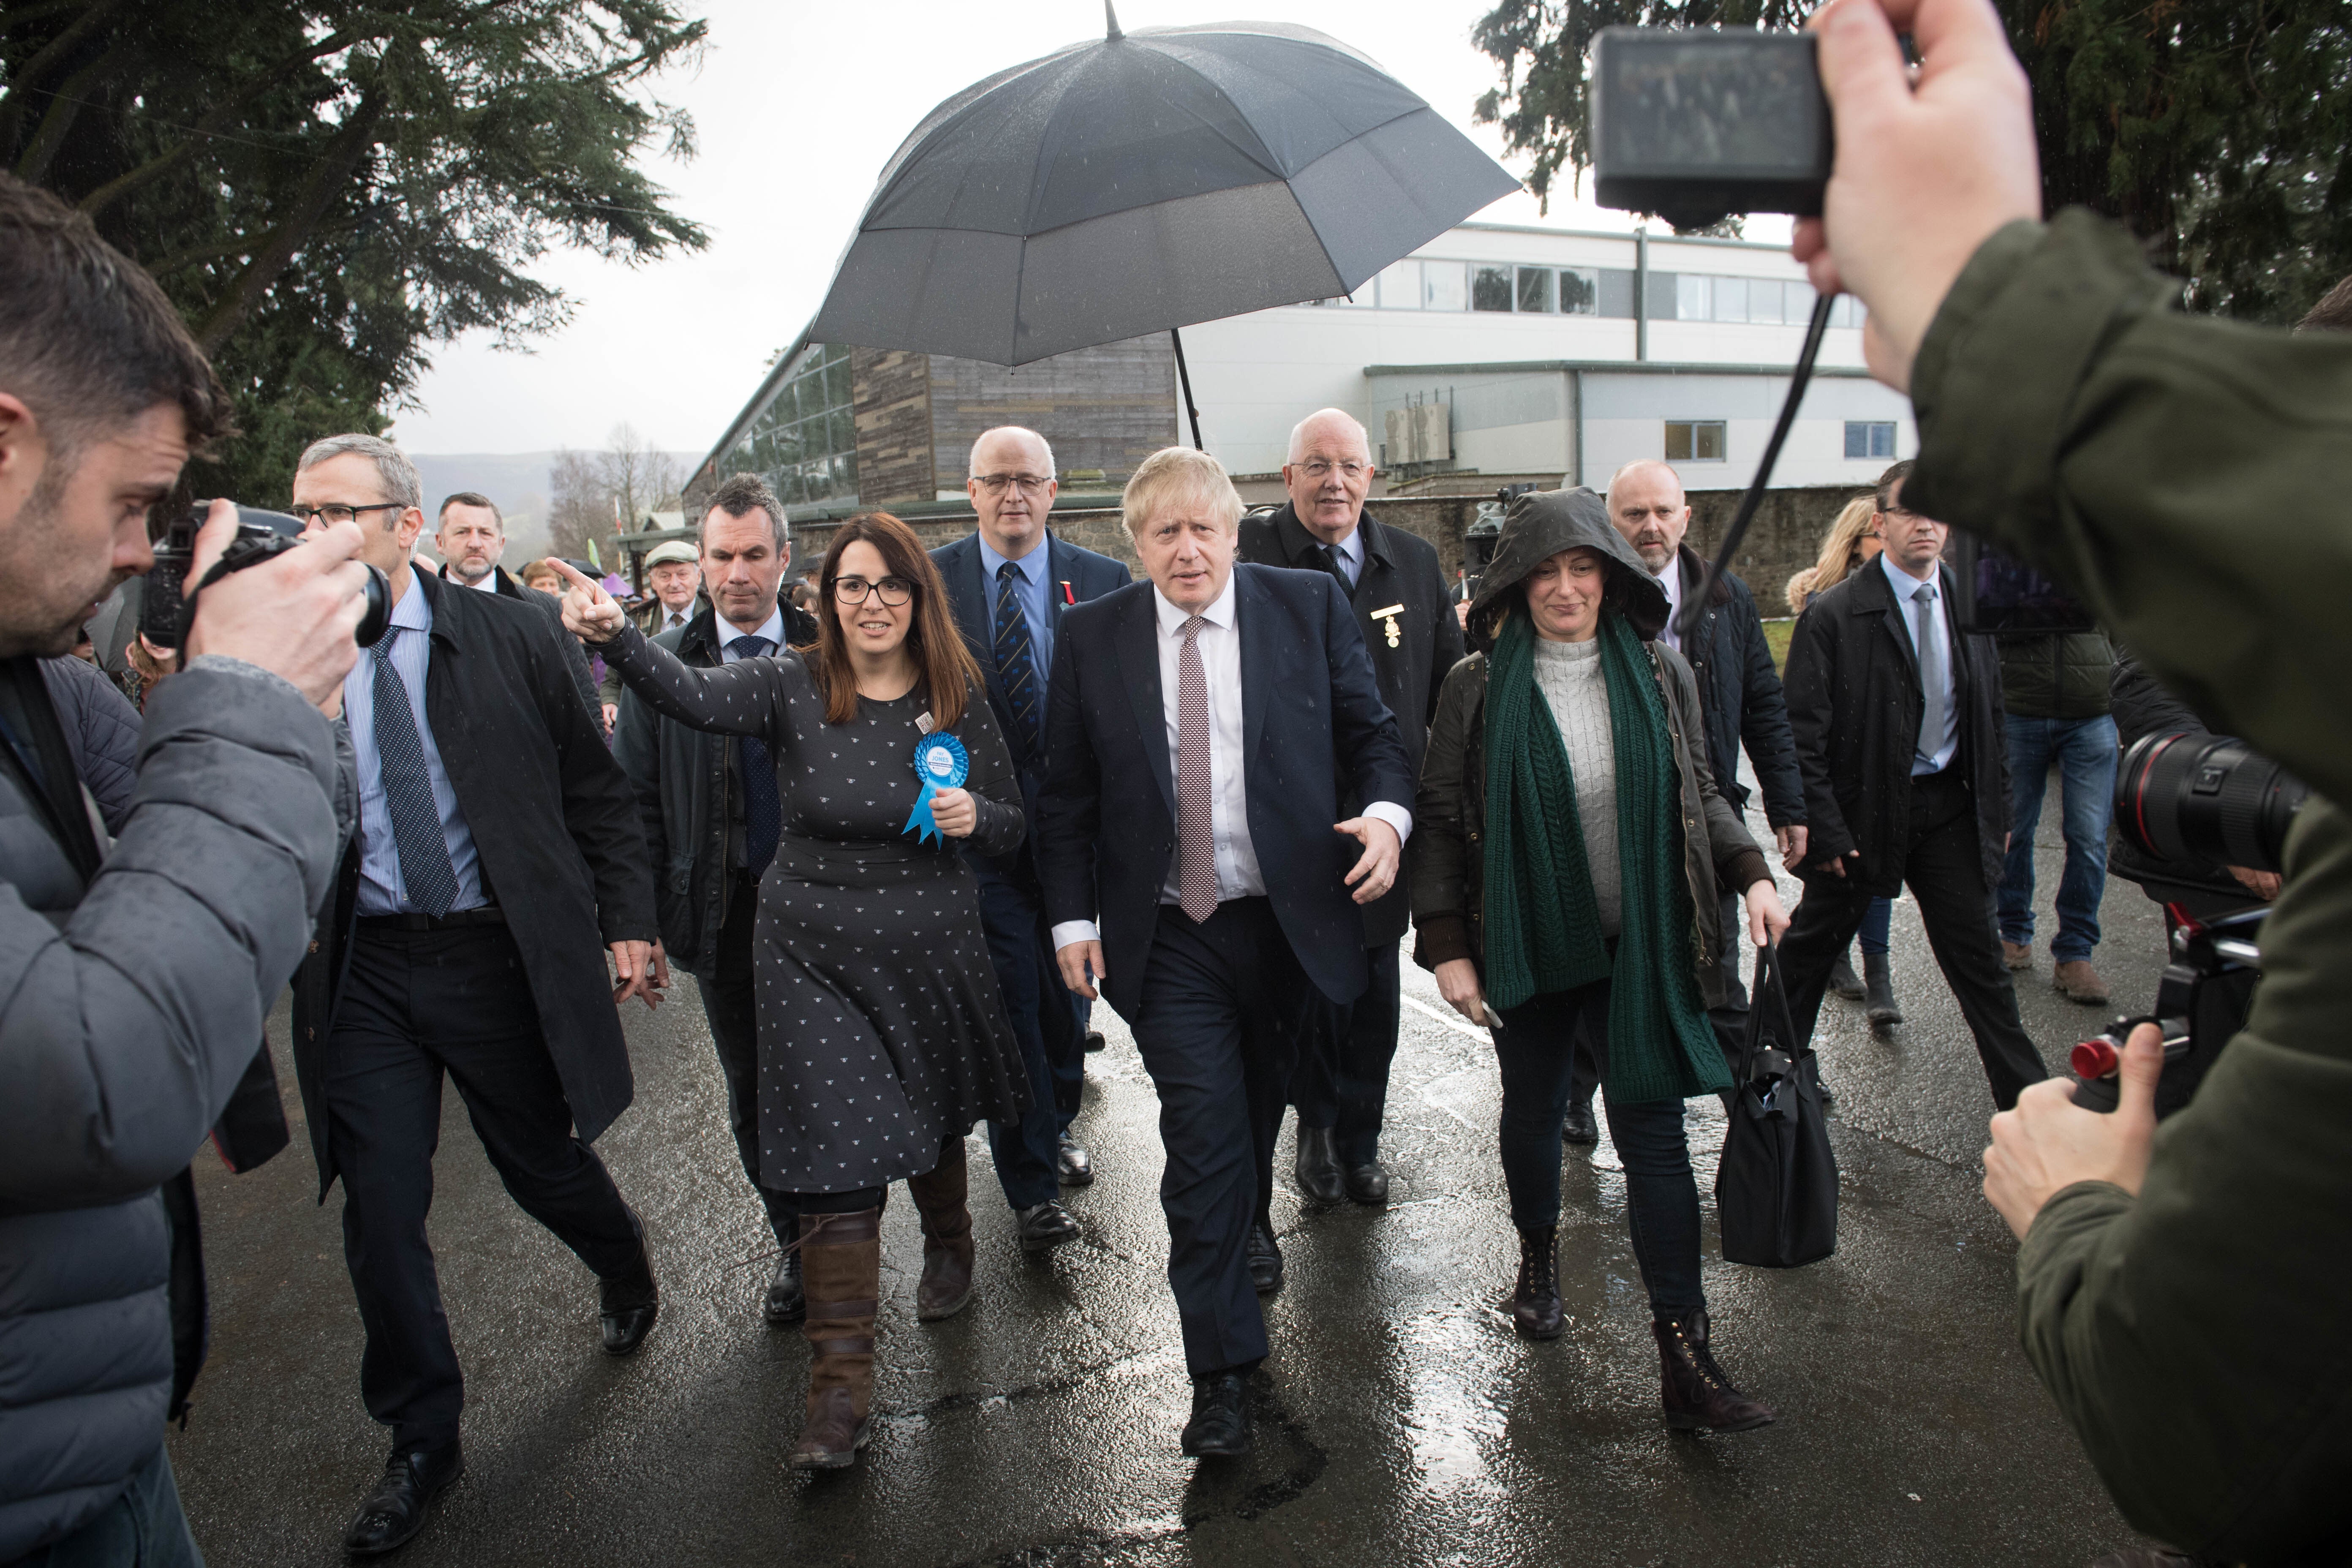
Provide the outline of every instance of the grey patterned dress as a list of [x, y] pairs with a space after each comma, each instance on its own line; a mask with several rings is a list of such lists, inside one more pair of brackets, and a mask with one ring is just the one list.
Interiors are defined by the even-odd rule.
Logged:
[[[920, 792], [912, 760], [928, 705], [920, 689], [890, 703], [860, 699], [856, 718], [841, 726], [824, 723], [824, 701], [799, 653], [712, 668], [689, 667], [630, 627], [602, 651], [630, 689], [656, 710], [698, 730], [762, 738], [775, 766], [782, 824], [776, 858], [762, 879], [754, 935], [762, 1183], [780, 1191], [819, 1194], [857, 1191], [931, 1171], [944, 1140], [968, 1132], [977, 1120], [1016, 1120], [1029, 1105], [1028, 1085], [982, 927], [977, 881], [951, 840], [922, 839], [900, 832]], [[968, 751], [978, 821], [969, 843], [986, 856], [1011, 852], [1024, 832], [1017, 780], [983, 694], [972, 691], [955, 731]]]

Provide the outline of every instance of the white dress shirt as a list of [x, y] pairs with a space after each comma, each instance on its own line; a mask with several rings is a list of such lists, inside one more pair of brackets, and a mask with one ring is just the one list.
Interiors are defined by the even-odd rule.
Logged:
[[1667, 604], [1667, 622], [1657, 640], [1678, 652], [1682, 651], [1679, 633], [1675, 624], [1680, 612], [1683, 588], [1679, 552], [1669, 557], [1665, 571], [1655, 575], [1654, 579], [1665, 594]]
[[657, 623], [654, 629], [654, 635], [685, 626], [691, 620], [695, 607], [690, 602], [685, 610], [672, 610], [657, 602], [658, 607]]
[[495, 567], [479, 580], [470, 583], [463, 583], [463, 579], [457, 579], [462, 584], [479, 591], [496, 594], [499, 586], [497, 571]]
[[[1942, 771], [1953, 762], [1958, 745], [1959, 720], [1955, 665], [1958, 655], [1951, 638], [1946, 611], [1946, 597], [1939, 566], [1927, 581], [1937, 589], [1927, 607], [1934, 635], [1945, 648], [1943, 666], [1945, 732], [1933, 740], [1923, 734], [1917, 738], [1912, 769], [1913, 777]], [[1924, 584], [1895, 565], [1885, 552], [1877, 558], [1896, 600], [1899, 617], [1912, 640], [1916, 669], [1918, 605], [1913, 597]]]
[[1365, 563], [1364, 532], [1360, 521], [1359, 525], [1350, 531], [1348, 536], [1332, 547], [1339, 558], [1350, 589], [1360, 584]]
[[[1196, 637], [1209, 706], [1212, 782], [1212, 818], [1218, 900], [1264, 896], [1267, 890], [1249, 830], [1244, 761], [1244, 731], [1235, 583], [1231, 577], [1218, 598], [1201, 613], [1207, 622]], [[1179, 759], [1181, 631], [1192, 613], [1171, 604], [1155, 584], [1153, 590], [1165, 734], [1171, 780], [1177, 775]], [[1402, 842], [1412, 833], [1412, 815], [1399, 804], [1381, 801], [1368, 804], [1361, 814], [1389, 822]], [[1057, 923], [1051, 933], [1055, 949], [1100, 938], [1097, 924], [1090, 920]], [[1172, 856], [1160, 898], [1162, 904], [1180, 904], [1180, 856]]]
[[772, 657], [785, 646], [783, 619], [780, 605], [756, 632], [746, 634], [738, 626], [721, 617], [717, 624], [723, 664], [739, 663], [743, 657], [735, 650], [736, 640], [747, 635], [762, 637], [769, 645], [765, 657]]

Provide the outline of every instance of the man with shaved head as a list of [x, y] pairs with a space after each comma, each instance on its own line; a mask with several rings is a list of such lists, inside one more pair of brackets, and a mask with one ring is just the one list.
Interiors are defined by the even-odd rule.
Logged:
[[[1706, 563], [1683, 542], [1692, 514], [1678, 474], [1662, 459], [1637, 459], [1618, 468], [1607, 489], [1610, 520], [1666, 593], [1670, 614], [1660, 639], [1684, 655], [1693, 670], [1701, 696], [1708, 762], [1721, 793], [1736, 810], [1745, 811], [1750, 793], [1738, 780], [1739, 751], [1744, 744], [1764, 798], [1766, 815], [1785, 863], [1792, 865], [1805, 854], [1807, 831], [1801, 784], [1782, 690], [1749, 589], [1738, 576], [1727, 574], [1710, 593], [1697, 623], [1685, 636], [1678, 628], [1683, 606], [1703, 584]], [[1583, 1144], [1598, 1141], [1590, 1100], [1600, 1072], [1592, 1058], [1580, 1049], [1564, 1138]], [[1745, 1032], [1746, 996], [1737, 957], [1728, 945], [1719, 960], [1727, 1005], [1714, 1012], [1718, 1036], [1734, 1044]]]
[[1031, 827], [1015, 854], [1000, 863], [970, 857], [981, 887], [983, 921], [1003, 997], [1030, 1077], [1032, 1109], [1019, 1123], [992, 1123], [992, 1148], [999, 1180], [1016, 1219], [1016, 1237], [1024, 1251], [1039, 1253], [1076, 1237], [1078, 1226], [1058, 1198], [1062, 1184], [1086, 1185], [1094, 1180], [1089, 1155], [1070, 1133], [1084, 1084], [1085, 1005], [1063, 985], [1055, 962], [1034, 858], [1036, 802], [1047, 763], [1044, 730], [1046, 681], [1063, 614], [1069, 608], [1129, 584], [1125, 565], [1054, 537], [1045, 525], [1058, 489], [1052, 451], [1042, 435], [1005, 426], [984, 432], [971, 449], [966, 487], [977, 519], [976, 533], [934, 552], [960, 628], [985, 676], [993, 714], [1015, 761]]
[[[1256, 564], [1326, 572], [1337, 578], [1369, 650], [1381, 696], [1396, 716], [1413, 773], [1417, 779], [1439, 686], [1464, 652], [1461, 625], [1452, 606], [1436, 550], [1419, 536], [1379, 522], [1363, 506], [1376, 473], [1364, 425], [1343, 410], [1327, 408], [1309, 415], [1293, 430], [1283, 476], [1289, 498], [1284, 507], [1242, 522], [1236, 559]], [[1402, 876], [1392, 892], [1363, 908], [1363, 939], [1371, 973], [1370, 988], [1354, 1003], [1318, 1010], [1311, 1016], [1289, 1090], [1299, 1119], [1295, 1173], [1302, 1193], [1318, 1203], [1385, 1203], [1389, 1182], [1377, 1156], [1390, 1068], [1396, 1046], [1400, 1010], [1399, 945], [1409, 921], [1409, 891]], [[1342, 799], [1342, 812], [1352, 813], [1361, 803]]]

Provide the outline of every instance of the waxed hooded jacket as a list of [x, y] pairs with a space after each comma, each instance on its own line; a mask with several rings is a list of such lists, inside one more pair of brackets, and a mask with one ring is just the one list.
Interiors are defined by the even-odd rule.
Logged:
[[1602, 612], [1626, 616], [1649, 652], [1664, 702], [1676, 774], [1682, 859], [1696, 921], [1696, 972], [1709, 1007], [1726, 1003], [1718, 957], [1727, 938], [1721, 925], [1719, 892], [1737, 892], [1770, 877], [1768, 864], [1738, 816], [1718, 791], [1708, 763], [1700, 703], [1692, 669], [1678, 653], [1654, 640], [1667, 619], [1666, 595], [1608, 520], [1604, 504], [1593, 491], [1582, 488], [1517, 496], [1468, 616], [1472, 653], [1454, 668], [1441, 689], [1415, 805], [1415, 831], [1408, 846], [1417, 962], [1429, 969], [1451, 959], [1468, 958], [1483, 967], [1486, 756], [1484, 718], [1488, 655], [1504, 616], [1524, 604], [1523, 582], [1543, 560], [1568, 549], [1590, 548], [1602, 554], [1607, 575]]

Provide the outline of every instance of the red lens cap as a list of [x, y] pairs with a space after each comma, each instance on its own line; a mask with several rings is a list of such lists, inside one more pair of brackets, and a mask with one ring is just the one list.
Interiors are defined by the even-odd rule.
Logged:
[[2077, 1078], [2086, 1080], [2095, 1080], [2114, 1075], [2119, 1068], [2119, 1053], [2111, 1042], [2103, 1037], [2082, 1041], [2073, 1047], [2070, 1055], [2070, 1064]]

